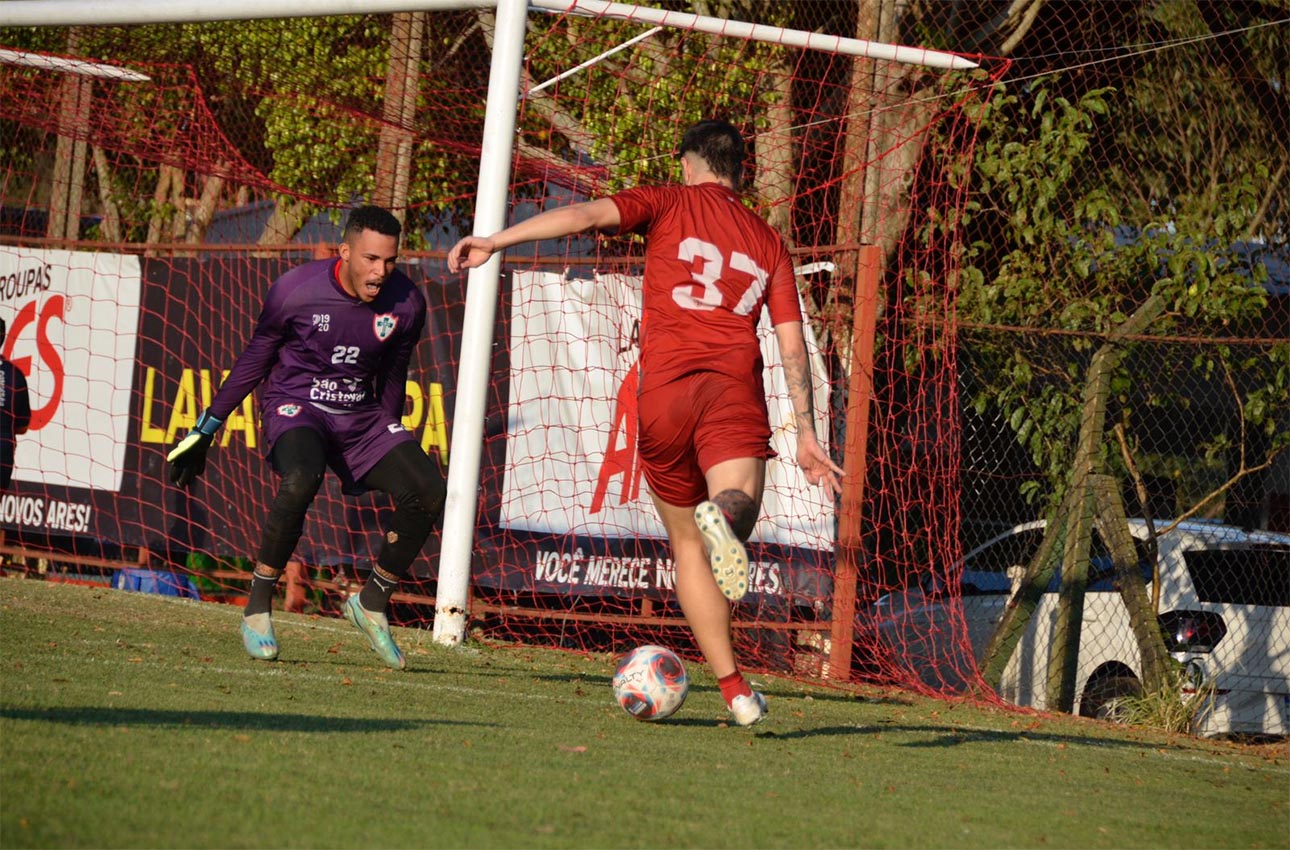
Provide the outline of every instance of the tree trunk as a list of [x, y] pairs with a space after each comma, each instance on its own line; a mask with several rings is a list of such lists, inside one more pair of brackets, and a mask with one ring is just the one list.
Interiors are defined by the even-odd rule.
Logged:
[[226, 182], [225, 177], [209, 175], [204, 179], [201, 196], [190, 206], [190, 215], [186, 216], [186, 224], [185, 241], [190, 244], [202, 244], [206, 238], [207, 231], [215, 213]]
[[[288, 243], [306, 221], [313, 210], [312, 206], [306, 202], [290, 197], [282, 197], [277, 200], [273, 211], [264, 228], [258, 241], [262, 245], [279, 245]], [[263, 258], [277, 256], [276, 252], [256, 252], [254, 256]]]
[[1140, 651], [1143, 691], [1147, 693], [1158, 691], [1163, 685], [1165, 674], [1175, 664], [1165, 646], [1156, 611], [1146, 590], [1140, 569], [1134, 539], [1130, 533], [1118, 481], [1109, 475], [1099, 475], [1091, 479], [1097, 507], [1096, 521], [1097, 527], [1111, 554], [1116, 575], [1116, 583], [1129, 615], [1131, 626]]
[[1141, 332], [1160, 315], [1166, 305], [1161, 297], [1153, 294], [1124, 322], [1112, 332], [1107, 342], [1096, 352], [1088, 371], [1080, 432], [1069, 485], [1058, 513], [1050, 523], [1039, 551], [1028, 566], [1019, 589], [1010, 600], [981, 661], [982, 677], [998, 691], [1002, 674], [1052, 576], [1052, 552], [1059, 537], [1063, 538], [1063, 574], [1057, 617], [1049, 650], [1048, 708], [1067, 711], [1071, 710], [1082, 618], [1083, 588], [1087, 580], [1090, 509], [1089, 496], [1090, 476], [1102, 473], [1100, 449], [1104, 437], [1106, 405], [1112, 377], [1124, 353], [1124, 338]]
[[[1077, 481], [1073, 489], [1072, 512], [1068, 517], [1056, 611], [1050, 639], [1046, 699], [1046, 709], [1069, 712], [1073, 709], [1085, 596], [1087, 588], [1094, 506], [1087, 474], [1077, 474]], [[1082, 455], [1077, 462], [1085, 460], [1084, 470], [1090, 458]]]
[[765, 219], [791, 246], [793, 242], [791, 197], [793, 192], [794, 154], [791, 130], [793, 122], [791, 95], [791, 69], [782, 66], [772, 75], [776, 88], [765, 113], [767, 121], [765, 130], [760, 131], [755, 138], [755, 152], [757, 167], [754, 190], [762, 205]]
[[[1051, 581], [1054, 571], [1053, 554], [1065, 534], [1065, 518], [1069, 515], [1068, 505], [1065, 501], [1047, 525], [1040, 547], [1031, 560], [1004, 610], [979, 663], [982, 678], [993, 690], [1000, 691], [1004, 671], [1034, 611]], [[1069, 490], [1066, 498], [1068, 502], [1074, 494]]]
[[1084, 593], [1087, 582], [1091, 525], [1091, 477], [1104, 473], [1101, 447], [1105, 441], [1107, 401], [1111, 393], [1112, 380], [1125, 354], [1124, 337], [1143, 331], [1164, 309], [1164, 300], [1153, 294], [1111, 336], [1093, 356], [1085, 387], [1080, 432], [1073, 468], [1071, 486], [1076, 495], [1072, 505], [1079, 504], [1079, 509], [1068, 521], [1076, 533], [1067, 537], [1061, 585], [1049, 656], [1047, 703], [1048, 709], [1069, 712], [1073, 709], [1081, 633]]
[[[58, 116], [58, 133], [46, 235], [50, 238], [74, 240], [79, 239], [87, 148], [86, 139], [92, 105], [93, 83], [90, 77], [69, 73], [64, 76]], [[71, 27], [68, 34], [67, 47], [69, 55], [77, 55], [81, 32], [79, 27]]]
[[105, 151], [97, 145], [91, 149], [96, 173], [102, 216], [100, 231], [101, 237], [105, 242], [120, 243], [124, 241], [121, 225], [120, 211], [114, 197], [114, 178]]
[[420, 64], [423, 51], [426, 17], [424, 12], [400, 12], [393, 15], [383, 109], [383, 123], [378, 144], [373, 202], [388, 208], [403, 222], [407, 203], [412, 165], [413, 133], [411, 128], [414, 122], [420, 77]]
[[[155, 245], [161, 242], [166, 223], [170, 217], [166, 215], [167, 206], [171, 193], [171, 182], [176, 179], [177, 168], [162, 163], [158, 171], [157, 183], [154, 189], [153, 198], [153, 206], [149, 221], [148, 231], [145, 240], [148, 245]], [[155, 257], [155, 250], [149, 249], [146, 255]]]
[[[849, 376], [852, 361], [850, 325], [841, 319], [855, 309], [853, 303], [848, 310], [850, 291], [861, 278], [859, 264], [859, 248], [864, 238], [864, 198], [872, 133], [871, 122], [875, 102], [874, 85], [874, 60], [856, 56], [853, 63], [845, 115], [846, 127], [841, 165], [843, 177], [839, 190], [834, 244], [844, 247], [836, 253], [833, 283], [824, 311], [837, 319], [830, 323], [834, 334], [835, 354], [844, 374]], [[861, 39], [874, 39], [878, 29], [878, 0], [860, 0], [855, 37]]]

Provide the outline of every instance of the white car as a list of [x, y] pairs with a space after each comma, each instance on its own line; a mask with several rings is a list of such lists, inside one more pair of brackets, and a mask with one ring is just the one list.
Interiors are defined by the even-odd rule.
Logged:
[[[1200, 718], [1197, 734], [1290, 735], [1290, 535], [1247, 530], [1205, 521], [1188, 521], [1161, 534], [1158, 539], [1159, 598], [1157, 614], [1171, 654], [1202, 682], [1200, 693], [1212, 692], [1212, 708]], [[857, 618], [858, 629], [882, 645], [880, 649], [935, 689], [964, 689], [1024, 569], [1044, 538], [1043, 521], [1019, 525], [967, 553], [961, 575], [962, 614], [971, 645], [972, 658], [952, 641], [957, 612], [942, 587], [916, 587], [881, 598], [874, 610]], [[1140, 654], [1123, 600], [1113, 586], [1114, 574], [1107, 549], [1094, 531], [1076, 677], [1076, 710], [1083, 716], [1103, 717], [1111, 699], [1141, 694]], [[1056, 578], [1039, 603], [1003, 674], [999, 695], [1017, 705], [1045, 709], [1050, 637], [1057, 610]], [[1144, 520], [1129, 520], [1148, 593], [1152, 594], [1147, 524]], [[1157, 520], [1157, 528], [1164, 532], [1171, 523]]]

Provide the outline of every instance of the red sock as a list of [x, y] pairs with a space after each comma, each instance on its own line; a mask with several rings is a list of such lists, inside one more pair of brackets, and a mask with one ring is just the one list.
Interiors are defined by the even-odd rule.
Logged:
[[733, 699], [738, 696], [751, 696], [751, 688], [740, 671], [736, 670], [732, 673], [717, 680], [722, 694], [728, 706], [732, 703]]

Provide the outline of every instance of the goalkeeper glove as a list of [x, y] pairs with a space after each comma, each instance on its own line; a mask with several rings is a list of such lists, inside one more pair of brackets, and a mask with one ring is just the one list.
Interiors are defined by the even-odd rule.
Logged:
[[213, 440], [213, 436], [222, 424], [222, 420], [215, 418], [207, 412], [203, 412], [193, 429], [167, 456], [167, 460], [170, 464], [170, 481], [181, 488], [185, 488], [205, 470], [207, 452]]

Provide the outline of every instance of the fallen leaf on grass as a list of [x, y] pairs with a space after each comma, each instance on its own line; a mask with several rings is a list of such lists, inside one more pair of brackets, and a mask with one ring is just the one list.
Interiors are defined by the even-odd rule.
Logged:
[[578, 753], [587, 752], [587, 747], [582, 745], [574, 746], [558, 745], [558, 749], [565, 752]]
[[341, 680], [340, 684], [343, 686], [351, 686], [353, 683], [349, 677], [346, 677]]

